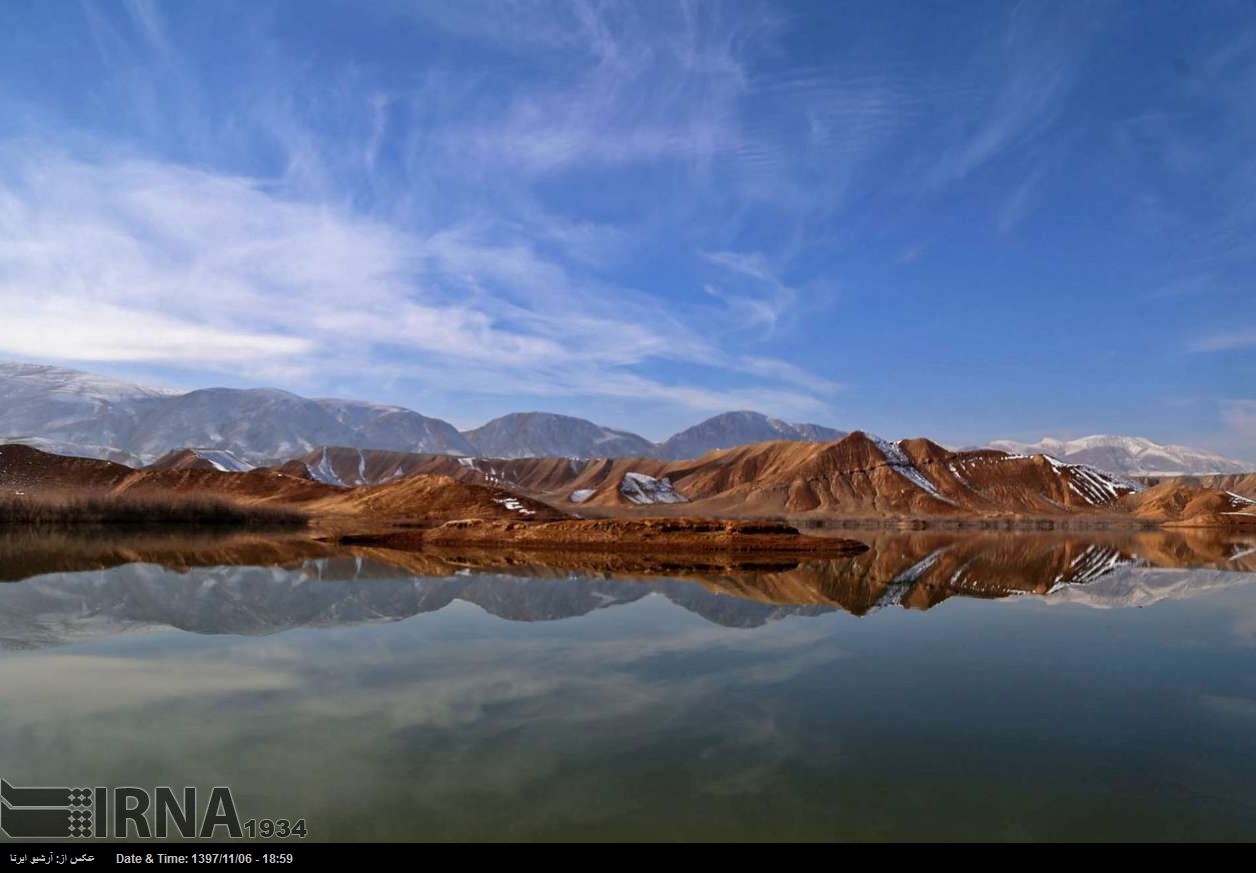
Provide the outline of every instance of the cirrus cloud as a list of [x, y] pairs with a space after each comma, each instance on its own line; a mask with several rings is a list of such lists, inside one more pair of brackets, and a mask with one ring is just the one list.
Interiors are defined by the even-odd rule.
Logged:
[[[578, 395], [654, 400], [690, 409], [719, 410], [734, 404], [766, 402], [785, 413], [820, 410], [835, 387], [782, 362], [731, 353], [651, 294], [608, 283], [547, 256], [534, 238], [493, 224], [456, 224], [425, 235], [322, 202], [305, 201], [256, 179], [115, 156], [86, 162], [40, 147], [23, 153], [9, 148], [0, 177], [0, 297], [9, 314], [0, 326], [0, 354], [81, 362], [159, 363], [223, 372], [277, 373], [296, 379], [379, 371], [426, 376], [449, 391], [543, 396]], [[646, 373], [658, 364], [713, 368], [745, 383], [720, 390]], [[703, 315], [707, 325], [737, 314], [716, 305]]]

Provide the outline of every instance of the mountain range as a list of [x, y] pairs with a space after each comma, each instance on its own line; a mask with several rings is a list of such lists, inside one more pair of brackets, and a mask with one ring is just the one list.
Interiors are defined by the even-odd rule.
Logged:
[[[769, 441], [711, 452], [697, 460], [668, 461], [656, 458], [580, 459], [553, 458], [490, 459], [392, 453], [346, 448], [323, 448], [279, 468], [291, 476], [312, 478], [339, 487], [379, 485], [423, 475], [447, 476], [466, 482], [502, 487], [569, 509], [595, 512], [649, 505], [650, 511], [715, 517], [814, 513], [866, 518], [890, 516], [958, 516], [1004, 512], [1040, 515], [1113, 510], [1122, 497], [1144, 490], [1139, 485], [1083, 465], [1064, 464], [1044, 456], [1023, 457], [992, 450], [955, 453], [925, 439], [888, 442], [857, 431], [833, 442]], [[1166, 508], [1165, 519], [1176, 516]]]
[[171, 450], [191, 446], [227, 450], [253, 464], [291, 457], [325, 444], [359, 445], [385, 449], [473, 454], [475, 450], [451, 424], [397, 406], [328, 399], [310, 399], [279, 390], [210, 388], [182, 393], [121, 382], [71, 370], [39, 365], [0, 364], [0, 437], [11, 442], [23, 441], [48, 450], [116, 460], [136, 465], [150, 463]]
[[1214, 453], [1188, 447], [1159, 444], [1142, 437], [1094, 435], [1071, 440], [1045, 438], [1035, 443], [1025, 443], [1006, 440], [995, 440], [988, 447], [1008, 452], [1024, 454], [1048, 454], [1067, 463], [1084, 464], [1127, 476], [1147, 476], [1227, 474], [1252, 472], [1256, 465], [1223, 457]]
[[[546, 457], [579, 459], [636, 457], [665, 461], [695, 459], [714, 451], [767, 441], [832, 442], [847, 436], [847, 432], [810, 423], [791, 423], [752, 411], [733, 411], [712, 417], [659, 442], [578, 418], [544, 412], [511, 413], [464, 432], [449, 423], [399, 406], [341, 399], [312, 399], [276, 389], [210, 388], [185, 392], [139, 385], [74, 370], [38, 364], [0, 363], [0, 441], [24, 443], [48, 452], [105, 459], [134, 466], [150, 465], [170, 452], [194, 447], [211, 466], [222, 470], [267, 465], [307, 455], [329, 446], [402, 453], [509, 459]], [[1071, 441], [1046, 439], [1034, 444], [997, 440], [990, 447], [1020, 454], [1046, 453], [1068, 463], [1083, 464], [1128, 477], [1249, 472], [1256, 466], [1186, 447], [1160, 445], [1143, 438], [1097, 436]]]
[[813, 424], [792, 424], [754, 412], [732, 412], [713, 417], [660, 443], [577, 418], [544, 412], [512, 413], [462, 433], [447, 422], [397, 406], [342, 399], [310, 399], [281, 390], [212, 388], [182, 392], [127, 383], [87, 373], [44, 365], [0, 362], [0, 441], [22, 442], [49, 452], [102, 458], [137, 466], [153, 463], [168, 452], [190, 447], [226, 451], [250, 465], [263, 465], [296, 457], [322, 446], [504, 458], [537, 457], [647, 457], [671, 460], [697, 457], [711, 450], [766, 440], [833, 440], [845, 433]]

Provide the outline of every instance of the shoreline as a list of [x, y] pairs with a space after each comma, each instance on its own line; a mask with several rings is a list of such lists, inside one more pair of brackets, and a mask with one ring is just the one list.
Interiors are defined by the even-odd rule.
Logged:
[[714, 553], [737, 554], [762, 553], [823, 555], [854, 554], [867, 550], [867, 544], [851, 539], [809, 535], [784, 522], [717, 519], [646, 519], [572, 519], [526, 522], [470, 519], [453, 521], [431, 526], [374, 530], [345, 530], [334, 535], [338, 543], [408, 549], [446, 547], [536, 551], [553, 550], [569, 551], [588, 550], [631, 553]]

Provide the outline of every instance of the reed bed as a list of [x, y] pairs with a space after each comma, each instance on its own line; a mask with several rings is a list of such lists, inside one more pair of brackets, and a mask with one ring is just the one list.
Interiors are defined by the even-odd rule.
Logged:
[[307, 515], [288, 507], [261, 505], [242, 505], [223, 500], [203, 497], [139, 497], [102, 495], [56, 498], [52, 497], [34, 498], [20, 495], [0, 495], [0, 526], [39, 527], [43, 528], [109, 526], [163, 526], [170, 525], [227, 528], [246, 528], [255, 527], [282, 528], [301, 527], [309, 524]]

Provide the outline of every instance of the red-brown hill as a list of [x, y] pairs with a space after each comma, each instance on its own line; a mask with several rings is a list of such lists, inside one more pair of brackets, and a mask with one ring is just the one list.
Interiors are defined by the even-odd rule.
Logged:
[[239, 473], [200, 469], [194, 466], [173, 467], [165, 469], [135, 469], [106, 461], [50, 454], [21, 445], [0, 445], [0, 487], [10, 492], [22, 492], [27, 496], [58, 497], [71, 494], [150, 495], [185, 495], [214, 496], [245, 504], [267, 502], [300, 504], [325, 498], [341, 490], [323, 484], [262, 469]]
[[551, 520], [566, 517], [563, 513], [539, 501], [498, 487], [465, 482], [447, 476], [419, 474], [386, 484], [356, 488], [326, 497], [312, 507], [316, 511], [336, 515], [386, 519], [395, 523], [417, 523], [456, 519], [484, 519], [526, 521]]
[[1122, 500], [1122, 504], [1136, 518], [1161, 524], [1168, 527], [1241, 527], [1256, 526], [1256, 501], [1225, 491], [1203, 490], [1179, 484], [1173, 479], [1137, 494], [1130, 495]]
[[[713, 452], [697, 460], [668, 462], [651, 459], [604, 459], [585, 464], [559, 488], [537, 495], [589, 507], [667, 506], [667, 511], [711, 515], [817, 514], [856, 517], [995, 515], [999, 514], [1046, 515], [1119, 511], [1117, 500], [1138, 487], [1085, 466], [1063, 464], [1043, 455], [1021, 456], [995, 451], [953, 452], [925, 439], [885, 442], [858, 432], [831, 443], [768, 442]], [[515, 468], [511, 473], [520, 485], [532, 481], [527, 469]]]

